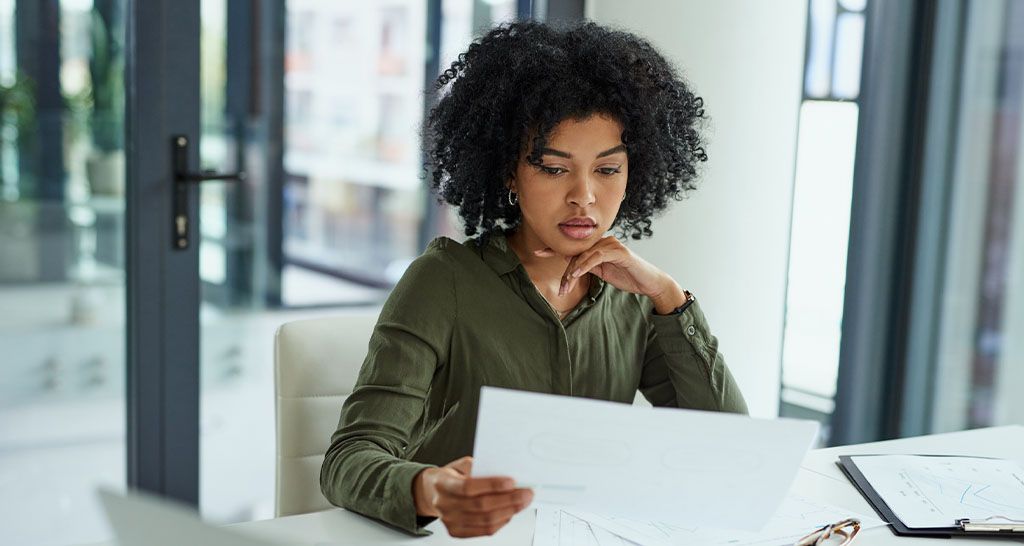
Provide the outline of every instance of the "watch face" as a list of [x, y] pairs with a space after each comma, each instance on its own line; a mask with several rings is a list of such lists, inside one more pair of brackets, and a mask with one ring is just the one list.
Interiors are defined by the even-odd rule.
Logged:
[[691, 292], [683, 290], [686, 296], [686, 300], [684, 304], [676, 308], [673, 313], [678, 314], [682, 313], [689, 305], [695, 301], [695, 298]]

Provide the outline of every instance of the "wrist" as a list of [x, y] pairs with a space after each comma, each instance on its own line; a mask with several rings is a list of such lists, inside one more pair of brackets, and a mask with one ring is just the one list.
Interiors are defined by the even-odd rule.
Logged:
[[686, 292], [672, 279], [668, 278], [664, 288], [658, 291], [658, 293], [648, 296], [651, 300], [654, 306], [655, 313], [662, 315], [670, 314], [676, 309], [685, 304], [688, 298]]
[[433, 482], [433, 473], [437, 472], [438, 468], [426, 468], [418, 473], [413, 481], [413, 498], [417, 516], [434, 517], [440, 516], [433, 505], [432, 500], [434, 496], [431, 491]]

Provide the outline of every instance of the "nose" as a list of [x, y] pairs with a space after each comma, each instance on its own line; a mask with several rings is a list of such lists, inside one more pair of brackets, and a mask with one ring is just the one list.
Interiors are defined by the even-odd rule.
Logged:
[[593, 182], [588, 174], [584, 173], [576, 177], [566, 197], [567, 202], [572, 205], [583, 207], [592, 206], [596, 201], [596, 195], [593, 189]]

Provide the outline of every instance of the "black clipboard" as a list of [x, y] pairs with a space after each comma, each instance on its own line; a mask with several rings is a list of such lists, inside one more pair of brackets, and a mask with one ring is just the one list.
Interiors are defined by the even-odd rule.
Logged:
[[[979, 538], [993, 538], [1012, 539], [1024, 541], [1024, 531], [1006, 531], [966, 530], [956, 524], [949, 527], [931, 528], [911, 528], [906, 526], [894, 513], [872, 486], [857, 466], [851, 456], [841, 455], [836, 464], [882, 519], [890, 524], [890, 528], [895, 535], [902, 536], [940, 538], [966, 537]], [[914, 455], [932, 457], [947, 457], [944, 455]], [[859, 457], [873, 455], [855, 455]]]

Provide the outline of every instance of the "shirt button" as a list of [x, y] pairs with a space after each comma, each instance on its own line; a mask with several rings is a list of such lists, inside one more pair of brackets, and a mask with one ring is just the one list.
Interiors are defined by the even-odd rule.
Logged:
[[689, 325], [686, 331], [688, 335], [692, 336], [695, 334], [696, 330], [694, 326], [693, 325]]

